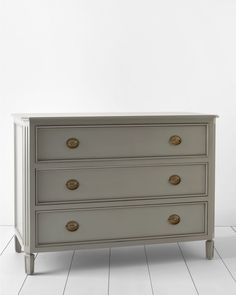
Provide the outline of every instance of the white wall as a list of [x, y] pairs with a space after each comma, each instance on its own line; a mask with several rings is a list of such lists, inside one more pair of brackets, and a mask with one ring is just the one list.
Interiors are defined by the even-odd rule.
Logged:
[[219, 114], [217, 136], [216, 211], [216, 225], [236, 225], [236, 183], [235, 179], [236, 161], [236, 119], [235, 115], [236, 77], [236, 2], [232, 0], [178, 0], [82, 0], [21, 0], [0, 0], [0, 153], [1, 157], [0, 176], [0, 224], [13, 224], [13, 134], [11, 112], [62, 112], [105, 111], [189, 111]]

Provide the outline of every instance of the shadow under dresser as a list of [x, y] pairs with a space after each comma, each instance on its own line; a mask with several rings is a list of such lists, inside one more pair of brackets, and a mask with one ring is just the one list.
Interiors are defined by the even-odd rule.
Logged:
[[15, 248], [17, 252], [25, 251], [25, 269], [27, 274], [34, 274], [34, 253], [97, 247], [102, 247], [201, 240], [206, 240], [206, 257], [212, 260], [214, 251], [214, 219], [215, 115], [207, 115], [186, 113], [182, 114], [148, 113], [107, 114], [14, 114], [15, 151]]

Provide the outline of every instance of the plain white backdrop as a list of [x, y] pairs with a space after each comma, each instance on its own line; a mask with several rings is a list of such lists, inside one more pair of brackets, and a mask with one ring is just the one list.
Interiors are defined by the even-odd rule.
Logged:
[[216, 225], [236, 225], [236, 119], [235, 115], [236, 81], [236, 2], [232, 0], [144, 0], [33, 0], [0, 0], [0, 153], [1, 157], [0, 168], [0, 224], [13, 224], [13, 131], [11, 113], [20, 112], [88, 112], [177, 111], [186, 111], [218, 114], [217, 127], [216, 190]]

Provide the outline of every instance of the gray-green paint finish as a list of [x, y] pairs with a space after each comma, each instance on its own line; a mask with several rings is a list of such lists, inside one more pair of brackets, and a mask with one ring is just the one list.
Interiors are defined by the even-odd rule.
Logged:
[[[208, 168], [206, 164], [191, 164], [189, 165], [179, 165], [151, 166], [147, 167], [143, 166], [115, 167], [68, 169], [60, 169], [40, 170], [36, 172], [36, 180], [37, 184], [36, 191], [36, 196], [38, 204], [64, 202], [69, 203], [71, 202], [102, 201], [110, 199], [114, 200], [123, 198], [125, 200], [130, 198], [159, 197], [164, 197], [168, 196], [175, 197], [179, 196], [188, 197], [191, 195], [207, 195], [207, 182]], [[79, 183], [79, 187], [75, 190], [69, 190], [66, 186], [66, 182], [71, 179], [76, 179]], [[177, 185], [173, 185], [169, 183], [169, 177], [173, 175], [179, 175], [182, 181]]]
[[[115, 124], [113, 125], [95, 125], [75, 126], [71, 127], [65, 126], [37, 127], [36, 132], [36, 136], [37, 152], [36, 156], [38, 161], [78, 159], [115, 158], [145, 157], [156, 156], [164, 156], [205, 155], [207, 152], [206, 138], [207, 132], [207, 125], [158, 125], [119, 125]], [[169, 144], [170, 136], [177, 134], [183, 139], [181, 145], [176, 146]], [[70, 149], [67, 147], [66, 142], [70, 138], [77, 138], [80, 142], [78, 148]]]
[[[25, 143], [22, 157], [23, 161], [22, 168], [23, 197], [22, 220], [24, 232], [23, 239], [16, 228], [16, 234], [26, 254], [26, 259], [27, 265], [26, 270], [30, 273], [32, 269], [32, 256], [29, 256], [30, 253], [44, 251], [56, 251], [83, 248], [103, 247], [129, 245], [136, 245], [140, 243], [156, 243], [199, 240], [212, 240], [214, 233], [214, 171], [215, 143], [214, 139], [215, 133], [215, 115], [183, 114], [170, 114], [166, 115], [154, 114], [140, 114], [136, 115], [132, 114], [127, 116], [117, 115], [97, 115], [79, 116], [71, 115], [59, 116], [61, 115], [40, 117], [28, 115], [21, 118], [20, 114], [15, 116], [15, 123], [23, 127], [22, 139]], [[190, 233], [182, 236], [160, 236], [143, 240], [141, 236], [134, 240], [130, 240], [120, 239], [115, 241], [97, 241], [93, 243], [85, 244], [71, 243], [51, 244], [40, 246], [37, 245], [38, 233], [38, 223], [36, 223], [36, 216], [42, 211], [51, 211], [54, 213], [58, 210], [77, 210], [83, 208], [93, 208], [95, 213], [97, 207], [104, 207], [111, 208], [115, 204], [118, 206], [126, 206], [152, 204], [162, 204], [167, 203], [171, 205], [175, 203], [191, 202], [196, 205], [199, 201], [206, 202], [206, 209], [205, 222], [206, 230], [204, 233], [195, 235]], [[89, 167], [91, 168], [118, 167], [122, 169], [125, 167], [150, 166], [193, 165], [202, 163], [207, 168], [206, 183], [207, 191], [207, 195], [182, 195], [158, 196], [150, 198], [144, 197], [128, 199], [110, 199], [89, 202], [73, 203], [68, 202], [60, 203], [46, 203], [42, 205], [37, 203], [36, 194], [36, 172], [51, 171], [58, 169], [73, 169], [78, 170]], [[159, 156], [152, 154], [138, 153], [133, 157], [129, 153], [127, 157], [123, 154], [111, 153], [107, 158], [105, 154], [100, 158], [90, 158], [52, 159], [44, 161], [37, 161], [37, 154], [36, 152], [38, 144], [36, 130], [39, 128], [45, 129], [66, 127], [70, 128], [75, 126], [79, 127], [86, 126], [106, 125], [107, 123], [109, 127], [114, 124], [119, 125], [143, 125], [148, 124], [147, 129], [151, 125], [157, 125], [161, 127], [163, 124], [173, 127], [191, 125], [188, 127], [198, 125], [205, 128], [205, 148], [204, 153], [191, 153], [184, 155], [168, 154]], [[16, 181], [20, 176], [16, 173]], [[194, 138], [194, 132], [189, 135]], [[18, 139], [16, 139], [16, 147], [18, 143]], [[16, 211], [22, 210], [17, 207]]]
[[[86, 243], [109, 241], [127, 239], [134, 240], [159, 237], [185, 235], [206, 234], [205, 221], [205, 203], [198, 202], [198, 203], [164, 205], [146, 205], [132, 206], [114, 207], [108, 207], [97, 209], [81, 209], [70, 211], [39, 211], [37, 215], [37, 227], [38, 239], [37, 243], [42, 245], [53, 244], [60, 244], [73, 242]], [[70, 232], [66, 230], [65, 225], [69, 220], [73, 220], [79, 223], [79, 229], [75, 232]], [[173, 214], [177, 214], [182, 217], [179, 224], [173, 225], [168, 222], [168, 217]]]

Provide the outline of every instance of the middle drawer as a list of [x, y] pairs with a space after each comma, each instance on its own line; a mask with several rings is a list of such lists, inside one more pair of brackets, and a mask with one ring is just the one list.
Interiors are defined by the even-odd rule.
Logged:
[[123, 167], [81, 168], [79, 169], [60, 169], [40, 170], [36, 171], [36, 204], [51, 203], [69, 203], [98, 201], [113, 200], [134, 199], [146, 197], [164, 197], [168, 196], [177, 197], [188, 197], [192, 195], [201, 196], [207, 195], [207, 164], [201, 164], [175, 165], [149, 166]]

